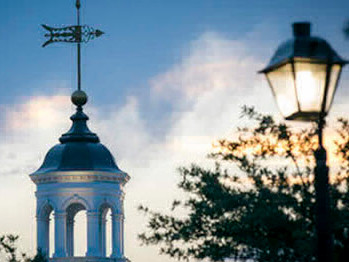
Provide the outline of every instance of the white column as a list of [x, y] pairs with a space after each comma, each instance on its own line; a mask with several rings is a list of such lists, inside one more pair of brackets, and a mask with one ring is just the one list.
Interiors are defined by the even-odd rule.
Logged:
[[67, 252], [68, 256], [74, 256], [74, 219], [72, 218], [68, 218], [67, 221]]
[[66, 245], [66, 212], [57, 212], [57, 211], [54, 213], [55, 217], [55, 250], [54, 257], [65, 257], [67, 256]]
[[38, 251], [40, 249], [45, 256], [48, 257], [50, 256], [49, 251], [49, 218], [47, 217], [48, 218], [37, 217], [37, 247]]
[[122, 215], [121, 220], [121, 243], [120, 248], [122, 256], [123, 258], [124, 256], [124, 221], [125, 217], [126, 216]]
[[124, 219], [123, 214], [112, 214], [112, 257], [117, 258], [122, 258], [124, 257], [124, 253], [123, 228]]
[[99, 212], [93, 211], [88, 211], [87, 214], [87, 251], [86, 256], [92, 256], [97, 257], [95, 256], [100, 256], [100, 242], [99, 235], [100, 237], [99, 226]]
[[106, 219], [102, 216], [101, 215], [99, 223], [100, 233], [100, 253], [102, 257], [106, 257]]

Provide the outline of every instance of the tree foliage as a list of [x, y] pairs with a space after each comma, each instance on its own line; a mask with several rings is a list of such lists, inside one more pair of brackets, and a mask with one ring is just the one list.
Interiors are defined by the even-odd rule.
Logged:
[[25, 253], [22, 253], [18, 251], [17, 242], [19, 238], [19, 236], [18, 236], [10, 234], [6, 235], [0, 236], [0, 258], [2, 258], [6, 259], [6, 262], [48, 262], [44, 255], [40, 250], [38, 251], [37, 255], [33, 258], [28, 257]]
[[[220, 141], [211, 157], [224, 164], [231, 163], [225, 171], [217, 164], [213, 170], [195, 165], [179, 168], [180, 180], [178, 187], [186, 193], [187, 197], [184, 201], [174, 200], [172, 214], [165, 214], [151, 211], [146, 207], [140, 207], [149, 217], [147, 231], [139, 235], [141, 242], [147, 245], [159, 245], [161, 253], [183, 260], [192, 258], [222, 261], [228, 258], [244, 261], [296, 262], [315, 261], [315, 223], [314, 210], [315, 206], [314, 177], [313, 173], [314, 163], [313, 153], [317, 146], [315, 127], [309, 129], [299, 130], [282, 123], [276, 123], [271, 116], [259, 114], [253, 108], [243, 107], [243, 115], [256, 123], [253, 127], [237, 128], [237, 139], [224, 139]], [[335, 241], [336, 262], [348, 261], [345, 257], [349, 251], [349, 194], [348, 190], [349, 154], [349, 124], [347, 120], [339, 119], [338, 139], [335, 143], [336, 162], [341, 163], [332, 169], [330, 186], [332, 225]], [[183, 218], [175, 215], [178, 208], [184, 209], [187, 215]]]

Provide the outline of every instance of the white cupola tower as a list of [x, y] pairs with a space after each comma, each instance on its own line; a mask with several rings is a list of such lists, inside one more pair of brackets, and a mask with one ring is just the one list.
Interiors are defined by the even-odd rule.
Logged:
[[[37, 186], [36, 196], [37, 202], [36, 216], [37, 224], [37, 248], [52, 262], [126, 262], [127, 260], [124, 255], [124, 211], [123, 207], [124, 195], [123, 187], [129, 179], [128, 175], [119, 169], [110, 151], [100, 143], [98, 136], [90, 131], [87, 126], [88, 117], [82, 110], [87, 101], [87, 94], [81, 90], [81, 57], [80, 52], [81, 44], [103, 35], [102, 31], [96, 30], [89, 26], [80, 24], [80, 16], [81, 0], [76, 0], [77, 20], [77, 25], [59, 28], [42, 25], [48, 31], [45, 35], [48, 39], [43, 45], [43, 47], [51, 44], [60, 42], [77, 44], [77, 89], [72, 96], [72, 101], [76, 107], [76, 112], [71, 118], [73, 123], [71, 129], [60, 137], [60, 143], [51, 148], [47, 154], [41, 167], [30, 176], [32, 180]], [[74, 219], [77, 213], [82, 210], [86, 210], [87, 232], [86, 255], [78, 257], [74, 255]], [[54, 248], [50, 251], [50, 222], [50, 216], [53, 212], [54, 220]], [[109, 257], [106, 253], [106, 233], [111, 234], [112, 252]], [[111, 232], [106, 232], [106, 216], [108, 211], [111, 211]]]
[[[37, 200], [37, 210], [36, 214], [37, 224], [37, 247], [53, 262], [88, 262], [105, 262], [103, 261], [123, 262], [127, 261], [124, 255], [124, 211], [123, 207], [124, 195], [123, 187], [130, 177], [118, 168], [110, 151], [100, 143], [98, 136], [89, 130], [86, 123], [88, 119], [87, 115], [83, 112], [82, 105], [86, 103], [87, 97], [83, 91], [75, 91], [72, 97], [72, 101], [77, 107], [77, 112], [70, 118], [73, 122], [71, 129], [59, 139], [60, 143], [49, 150], [41, 167], [30, 176], [32, 180], [37, 186], [36, 196]], [[87, 218], [87, 252], [85, 257], [74, 257], [74, 217], [80, 210], [86, 210]], [[111, 209], [112, 256], [106, 257], [106, 212]], [[49, 249], [50, 215], [52, 211], [54, 216], [54, 251]]]

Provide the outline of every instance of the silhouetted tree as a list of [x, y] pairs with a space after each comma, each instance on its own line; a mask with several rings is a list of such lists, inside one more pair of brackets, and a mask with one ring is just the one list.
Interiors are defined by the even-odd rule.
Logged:
[[17, 242], [18, 238], [19, 240], [19, 236], [17, 236], [9, 234], [9, 235], [0, 236], [0, 257], [6, 259], [7, 262], [48, 262], [48, 261], [45, 257], [40, 250], [39, 250], [37, 254], [34, 258], [29, 258], [25, 253], [21, 253], [18, 251]]
[[[318, 146], [314, 128], [303, 130], [292, 128], [283, 123], [276, 123], [272, 117], [259, 114], [253, 108], [243, 107], [243, 115], [258, 123], [253, 127], [238, 128], [236, 139], [224, 139], [219, 142], [214, 153], [209, 155], [228, 167], [225, 171], [218, 165], [212, 170], [195, 165], [179, 168], [181, 179], [178, 187], [188, 195], [184, 201], [174, 200], [171, 214], [154, 212], [143, 206], [139, 208], [149, 216], [147, 231], [139, 235], [141, 242], [147, 245], [158, 245], [161, 253], [183, 260], [191, 258], [221, 261], [229, 258], [239, 261], [288, 262], [304, 262], [315, 261], [315, 225], [314, 210], [315, 200], [313, 168], [314, 164], [313, 151]], [[340, 138], [335, 143], [336, 161], [341, 164], [331, 168], [331, 207], [335, 245], [336, 261], [345, 262], [349, 253], [349, 194], [348, 189], [349, 177], [349, 125], [347, 120], [340, 119], [338, 133]], [[186, 215], [178, 217], [173, 213], [181, 207]]]
[[31, 259], [30, 262], [48, 262], [48, 260], [45, 255], [41, 250], [42, 249], [38, 249], [38, 251], [34, 258]]

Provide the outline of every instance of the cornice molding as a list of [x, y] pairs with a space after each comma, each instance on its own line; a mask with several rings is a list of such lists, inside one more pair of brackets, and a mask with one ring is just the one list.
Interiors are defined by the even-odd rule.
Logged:
[[44, 174], [31, 174], [30, 177], [32, 181], [36, 184], [59, 183], [68, 183], [102, 182], [117, 183], [123, 185], [127, 183], [130, 178], [128, 174], [123, 172], [117, 173], [93, 171], [69, 171], [65, 172], [52, 172]]
[[[79, 196], [87, 197], [99, 195], [97, 196], [102, 197], [111, 197], [115, 198], [115, 197], [121, 200], [124, 200], [125, 193], [120, 191], [112, 192], [111, 190], [104, 192], [96, 194], [96, 191], [92, 191], [89, 189], [83, 188], [87, 190], [77, 192], [81, 195]], [[44, 199], [48, 197], [52, 197], [56, 196], [61, 197], [69, 197], [73, 196], [76, 192], [70, 192], [68, 191], [62, 192], [54, 190], [49, 190], [51, 191], [38, 191], [36, 195], [39, 199]], [[76, 190], [76, 188], [73, 189]]]

